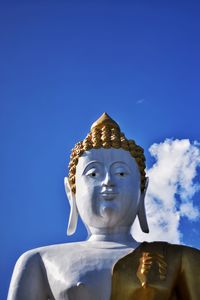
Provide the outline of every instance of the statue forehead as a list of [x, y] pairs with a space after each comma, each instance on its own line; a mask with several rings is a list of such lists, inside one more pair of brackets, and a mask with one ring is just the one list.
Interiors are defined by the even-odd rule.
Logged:
[[138, 168], [135, 160], [128, 151], [127, 151], [123, 149], [117, 149], [111, 148], [107, 149], [103, 148], [98, 148], [100, 149], [92, 149], [88, 151], [85, 151], [81, 157], [79, 157], [79, 161], [77, 166], [78, 170], [79, 168], [83, 168], [90, 162], [95, 161], [100, 162], [106, 165], [109, 165], [116, 162], [122, 162], [133, 168]]

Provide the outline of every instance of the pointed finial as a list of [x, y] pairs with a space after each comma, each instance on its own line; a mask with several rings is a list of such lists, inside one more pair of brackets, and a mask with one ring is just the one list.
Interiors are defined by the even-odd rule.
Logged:
[[114, 127], [120, 130], [120, 128], [118, 124], [105, 112], [104, 112], [99, 119], [92, 124], [91, 129], [92, 130], [97, 127], [101, 127], [105, 125], [111, 125], [109, 126]]

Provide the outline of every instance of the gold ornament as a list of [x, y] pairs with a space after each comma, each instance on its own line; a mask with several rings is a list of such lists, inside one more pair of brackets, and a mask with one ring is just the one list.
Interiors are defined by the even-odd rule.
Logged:
[[70, 157], [69, 170], [69, 182], [73, 193], [76, 193], [75, 179], [76, 173], [76, 165], [77, 167], [79, 157], [86, 151], [93, 149], [106, 148], [104, 149], [114, 148], [118, 149], [121, 148], [125, 150], [130, 152], [131, 156], [135, 159], [139, 169], [141, 177], [141, 191], [143, 192], [145, 188], [146, 177], [145, 168], [146, 168], [145, 161], [144, 151], [141, 147], [136, 144], [134, 140], [128, 140], [125, 136], [121, 131], [119, 126], [107, 113], [103, 113], [101, 117], [91, 126], [91, 130], [87, 136], [83, 141], [77, 143], [73, 149]]

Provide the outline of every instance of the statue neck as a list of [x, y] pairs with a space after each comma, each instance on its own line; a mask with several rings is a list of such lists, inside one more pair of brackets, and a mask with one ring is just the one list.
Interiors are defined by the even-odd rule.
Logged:
[[129, 245], [130, 244], [138, 244], [134, 239], [130, 233], [130, 227], [122, 227], [111, 229], [113, 228], [98, 228], [90, 227], [89, 229], [91, 234], [88, 240], [89, 241], [104, 241], [120, 243]]

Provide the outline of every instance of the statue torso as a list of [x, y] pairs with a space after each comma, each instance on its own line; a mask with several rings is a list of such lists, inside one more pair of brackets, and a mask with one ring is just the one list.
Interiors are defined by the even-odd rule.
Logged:
[[35, 249], [27, 252], [21, 256], [16, 265], [15, 274], [13, 277], [13, 282], [18, 284], [13, 284], [8, 297], [9, 300], [33, 300], [37, 299], [46, 300], [124, 300], [200, 300], [200, 251], [190, 247], [174, 245], [162, 242], [147, 243], [145, 242], [138, 246], [135, 250], [131, 247], [109, 242], [80, 242], [76, 243], [56, 245]]
[[104, 242], [78, 242], [80, 243], [65, 244], [41, 248], [40, 254], [46, 274], [47, 280], [52, 293], [52, 299], [60, 300], [65, 299], [74, 300], [79, 299], [84, 300], [109, 300], [111, 292], [112, 270], [117, 261], [124, 256], [133, 251], [133, 248], [114, 243]]

